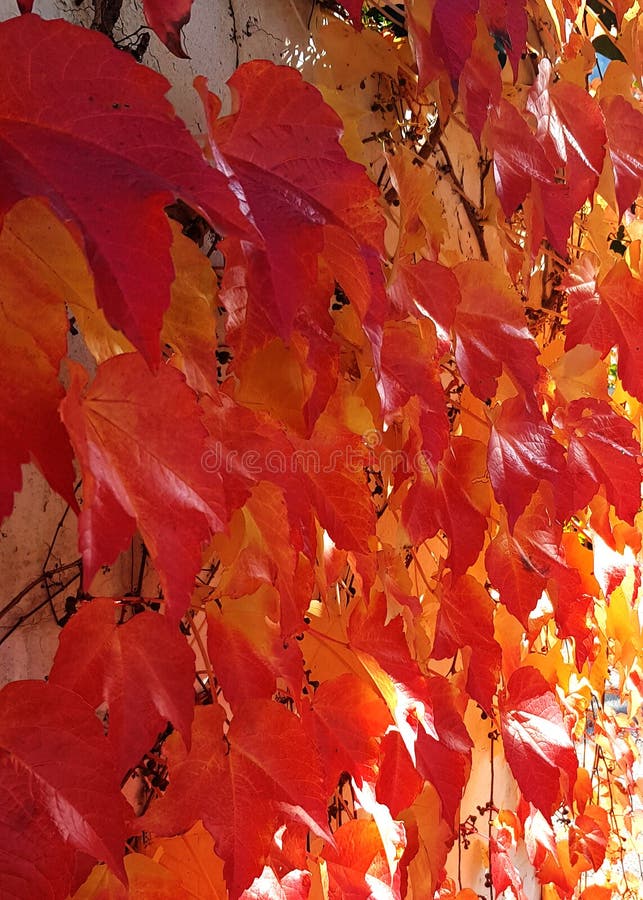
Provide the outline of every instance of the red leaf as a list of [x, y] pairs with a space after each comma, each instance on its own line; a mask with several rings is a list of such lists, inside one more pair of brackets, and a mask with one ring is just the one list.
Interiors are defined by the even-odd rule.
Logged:
[[244, 631], [227, 622], [217, 610], [210, 610], [208, 614], [207, 644], [208, 652], [216, 677], [227, 702], [235, 712], [241, 703], [249, 699], [270, 699], [276, 690], [276, 675], [268, 661], [259, 651]]
[[64, 392], [58, 377], [60, 364], [67, 352], [68, 321], [64, 304], [64, 293], [50, 276], [47, 266], [21, 239], [20, 226], [29, 210], [22, 204], [6, 217], [0, 236], [0, 427], [3, 437], [0, 447], [0, 521], [12, 511], [14, 494], [22, 485], [21, 465], [33, 458], [49, 482], [73, 507], [77, 509], [73, 489], [74, 476], [71, 447], [57, 411]]
[[529, 617], [549, 580], [559, 574], [562, 561], [560, 547], [562, 528], [556, 521], [552, 491], [543, 485], [533, 497], [525, 512], [519, 517], [512, 531], [503, 523], [486, 552], [485, 561], [490, 581], [499, 592], [501, 600], [512, 614], [527, 628]]
[[573, 486], [575, 507], [581, 508], [588, 504], [594, 495], [603, 487], [608, 501], [613, 504], [619, 517], [632, 524], [641, 504], [641, 481], [640, 448], [632, 434], [633, 426], [627, 419], [619, 415], [605, 402], [589, 398], [572, 401], [564, 414], [556, 414], [569, 437], [567, 460], [570, 480]]
[[432, 318], [439, 330], [438, 335], [441, 340], [447, 339], [454, 322], [457, 306], [460, 300], [460, 293], [458, 283], [452, 269], [430, 260], [421, 259], [413, 264], [407, 260], [398, 263], [395, 270], [395, 276], [388, 287], [388, 292], [394, 305], [403, 312], [417, 317], [419, 314]]
[[447, 416], [444, 390], [439, 379], [439, 372], [436, 360], [436, 346], [430, 335], [423, 335], [415, 323], [405, 322], [387, 323], [384, 331], [381, 358], [381, 369], [379, 389], [382, 400], [382, 413], [388, 417], [400, 410], [415, 395], [419, 401], [419, 425], [425, 456], [434, 470], [443, 454], [449, 440], [449, 421]]
[[451, 657], [461, 648], [470, 646], [472, 653], [468, 671], [466, 688], [471, 697], [487, 711], [491, 712], [492, 699], [496, 691], [501, 661], [501, 647], [494, 639], [493, 602], [482, 585], [473, 576], [465, 575], [455, 580], [447, 577], [443, 582], [439, 591], [440, 605], [436, 625], [434, 642], [431, 655], [436, 659]]
[[416, 768], [398, 731], [389, 731], [381, 741], [381, 758], [378, 779], [376, 785], [376, 797], [378, 801], [389, 808], [393, 817], [399, 818], [401, 812], [411, 806], [413, 802], [419, 794], [423, 785], [423, 780]]
[[547, 59], [540, 59], [537, 78], [532, 87], [527, 103], [527, 109], [535, 115], [537, 122], [537, 137], [556, 171], [563, 171], [563, 181], [554, 178], [551, 183], [542, 186], [542, 210], [546, 234], [556, 250], [565, 256], [569, 232], [575, 213], [593, 193], [597, 185], [603, 165], [606, 139], [604, 119], [596, 101], [578, 85], [562, 80], [553, 83], [551, 65]]
[[224, 712], [218, 705], [197, 707], [190, 753], [186, 753], [179, 740], [172, 735], [167, 743], [170, 772], [170, 785], [165, 795], [152, 806], [140, 826], [161, 835], [180, 834], [200, 818], [215, 840], [215, 851], [224, 861], [224, 873], [232, 900], [236, 900], [260, 873], [277, 828], [293, 818], [303, 822], [324, 838], [331, 839], [327, 826], [327, 812], [318, 757], [300, 720], [280, 705], [269, 701], [252, 701], [240, 707], [224, 739]]
[[106, 862], [123, 880], [125, 876], [122, 857], [126, 833], [125, 820], [127, 805], [120, 793], [119, 779], [111, 753], [111, 744], [105, 737], [92, 707], [76, 694], [58, 686], [34, 681], [21, 681], [8, 684], [0, 693], [0, 846], [2, 895], [32, 899], [40, 886], [43, 896], [51, 896], [52, 885], [62, 890], [55, 895], [63, 897], [69, 890], [77, 850]]
[[619, 350], [618, 373], [625, 389], [639, 398], [643, 398], [643, 362], [641, 332], [643, 325], [643, 285], [641, 281], [633, 277], [626, 262], [622, 260], [616, 263], [603, 279], [597, 284], [597, 269], [591, 256], [587, 253], [569, 271], [564, 282], [569, 298], [570, 323], [566, 333], [566, 349], [570, 349], [581, 343], [588, 343], [605, 356], [615, 344]]
[[569, 844], [570, 858], [572, 865], [576, 864], [579, 856], [585, 857], [591, 864], [594, 871], [598, 871], [604, 862], [610, 831], [610, 825], [607, 810], [595, 805], [591, 804], [585, 808], [584, 814], [577, 816], [574, 824], [570, 829]]
[[471, 55], [464, 65], [460, 78], [459, 89], [460, 98], [467, 121], [478, 146], [480, 146], [481, 135], [491, 109], [497, 108], [502, 94], [502, 82], [498, 57], [493, 38], [480, 18], [477, 35], [473, 45]]
[[146, 21], [166, 47], [176, 56], [180, 58], [188, 58], [181, 45], [181, 29], [189, 22], [193, 0], [143, 0], [143, 7]]
[[641, 158], [640, 143], [637, 137], [643, 130], [643, 115], [640, 110], [631, 106], [623, 96], [615, 95], [602, 100], [600, 104], [606, 122], [607, 142], [614, 172], [615, 186], [619, 217], [622, 217], [626, 209], [635, 201], [639, 194], [643, 177], [643, 162]]
[[533, 803], [548, 820], [562, 799], [569, 800], [575, 782], [578, 763], [574, 746], [555, 695], [544, 678], [537, 669], [528, 666], [516, 669], [509, 680], [506, 696], [501, 699], [500, 710], [502, 737], [506, 759], [525, 799]]
[[337, 786], [341, 772], [347, 772], [357, 779], [373, 780], [379, 749], [378, 740], [392, 721], [390, 714], [384, 702], [367, 683], [350, 672], [321, 684], [312, 698], [312, 729], [323, 766], [326, 793], [330, 796]]
[[387, 610], [385, 596], [379, 594], [368, 609], [359, 606], [351, 616], [349, 633], [350, 643], [389, 706], [408, 752], [413, 758], [418, 726], [437, 738], [433, 720], [432, 700], [427, 678], [421, 674], [418, 664], [411, 656], [404, 632], [402, 617], [397, 617], [387, 623]]
[[123, 625], [116, 625], [115, 614], [118, 610], [112, 599], [98, 598], [83, 606], [64, 628], [50, 675], [50, 682], [75, 691], [94, 708], [106, 701], [109, 713], [109, 735], [115, 746], [119, 773], [124, 774], [141, 759], [170, 721], [189, 744], [194, 702], [194, 654], [181, 634], [161, 614], [146, 612], [135, 615]]
[[456, 359], [461, 375], [475, 396], [484, 401], [495, 396], [498, 381], [504, 366], [518, 389], [523, 392], [525, 405], [531, 406], [534, 402], [534, 387], [538, 380], [537, 347], [527, 328], [522, 307], [506, 276], [490, 263], [482, 261], [467, 261], [454, 268], [461, 292], [461, 301], [457, 309], [454, 329], [456, 334]]
[[341, 0], [341, 4], [348, 14], [356, 30], [362, 30], [361, 14], [363, 5], [363, 0]]
[[490, 852], [491, 874], [493, 887], [498, 896], [509, 887], [517, 900], [528, 900], [524, 890], [522, 878], [510, 853], [512, 846], [511, 832], [505, 828], [500, 828], [496, 837], [490, 836]]
[[450, 547], [447, 563], [456, 574], [463, 574], [474, 561], [483, 545], [489, 507], [489, 488], [486, 471], [485, 447], [482, 443], [461, 435], [453, 437], [438, 467], [436, 483], [432, 483], [431, 476], [419, 473], [405, 498], [402, 509], [402, 519], [413, 543], [418, 544], [433, 536], [441, 529], [446, 533]]
[[543, 226], [550, 242], [561, 255], [566, 255], [567, 240], [574, 215], [587, 198], [591, 197], [599, 179], [605, 151], [605, 131], [603, 117], [596, 102], [579, 86], [562, 80], [551, 84], [551, 65], [546, 58], [539, 61], [538, 74], [528, 97], [527, 108], [536, 118], [537, 128], [535, 137], [520, 113], [506, 101], [501, 102], [498, 115], [492, 115], [489, 140], [494, 153], [494, 168], [498, 195], [506, 215], [510, 215], [532, 189], [537, 203], [536, 219], [532, 224], [532, 247], [536, 247], [540, 240]]
[[294, 435], [290, 435], [294, 451], [291, 458], [296, 464], [293, 471], [297, 477], [291, 481], [287, 502], [292, 510], [301, 507], [301, 489], [302, 475], [309, 501], [301, 510], [304, 518], [306, 507], [312, 504], [319, 521], [339, 548], [367, 553], [369, 549], [369, 538], [375, 531], [375, 511], [366, 483], [364, 469], [369, 455], [361, 439], [329, 418], [321, 417], [309, 441], [300, 440]]
[[463, 722], [458, 706], [459, 695], [454, 687], [443, 676], [435, 676], [428, 679], [429, 687], [433, 705], [435, 726], [438, 736], [437, 740], [422, 730], [418, 730], [418, 736], [416, 745], [417, 769], [424, 779], [430, 781], [434, 786], [440, 798], [442, 815], [450, 829], [454, 827], [457, 812], [471, 768], [471, 753], [472, 741]]
[[494, 171], [496, 190], [505, 215], [509, 217], [524, 200], [531, 189], [532, 179], [540, 184], [552, 183], [554, 176], [554, 170], [541, 145], [536, 139], [522, 115], [514, 106], [505, 99], [501, 99], [497, 112], [493, 111], [490, 116], [490, 124], [487, 134], [490, 146], [493, 151]]
[[538, 410], [527, 411], [520, 398], [510, 398], [502, 403], [499, 414], [494, 417], [488, 448], [488, 469], [496, 499], [506, 507], [510, 527], [514, 526], [517, 519], [523, 512], [537, 488], [540, 481], [547, 481], [553, 486], [558, 508], [567, 513], [571, 510], [563, 448], [554, 438], [551, 426], [543, 419]]
[[[356, 307], [361, 320], [366, 321], [373, 302], [375, 280], [381, 295], [384, 278], [371, 257], [382, 252], [384, 223], [378, 204], [378, 193], [361, 166], [349, 160], [340, 144], [341, 123], [334, 111], [324, 103], [317, 89], [303, 81], [295, 70], [259, 60], [242, 65], [228, 81], [233, 99], [234, 114], [215, 120], [221, 104], [206, 92], [204, 79], [197, 79], [197, 86], [207, 108], [213, 157], [217, 167], [226, 175], [233, 169], [237, 193], [244, 198], [264, 243], [243, 246], [251, 302], [260, 306], [275, 333], [287, 340], [304, 297], [304, 305], [314, 312], [314, 318], [323, 321], [334, 286], [332, 271]], [[305, 151], [293, 152], [292, 147], [305, 147]]]
[[334, 833], [336, 847], [325, 847], [322, 855], [326, 861], [330, 878], [329, 899], [334, 900], [370, 900], [373, 896], [385, 900], [393, 900], [401, 895], [393, 887], [391, 875], [380, 833], [375, 822], [363, 819], [354, 819], [347, 822]]
[[84, 562], [84, 577], [87, 587], [102, 564], [111, 563], [126, 546], [138, 525], [161, 580], [172, 620], [182, 616], [193, 587], [194, 576], [201, 566], [201, 549], [215, 531], [222, 528], [228, 517], [221, 473], [209, 471], [203, 464], [207, 434], [201, 422], [196, 397], [177, 370], [167, 366], [152, 376], [139, 354], [123, 354], [99, 365], [94, 381], [87, 387], [85, 371], [75, 366], [70, 391], [61, 406], [61, 414], [71, 437], [82, 469], [84, 502], [80, 516], [80, 541]]
[[406, 8], [409, 31], [412, 37], [418, 65], [420, 89], [424, 87], [439, 74], [441, 60], [444, 65], [453, 84], [457, 83], [465, 63], [469, 57], [476, 32], [476, 14], [481, 0], [462, 0], [457, 5], [447, 0], [436, 0], [432, 5], [432, 14], [430, 27], [427, 31], [424, 21], [425, 12], [422, 8], [422, 4], [417, 3], [418, 15], [415, 10], [415, 3]]
[[511, 63], [515, 79], [518, 73], [518, 64], [525, 47], [528, 25], [528, 18], [525, 8], [525, 0], [481, 0], [480, 11], [495, 42], [502, 47]]
[[[129, 54], [117, 51], [106, 37], [60, 20], [46, 21], [30, 14], [0, 24], [0, 82], [2, 89], [0, 196], [0, 217], [23, 196], [45, 196], [57, 214], [79, 233], [96, 280], [97, 299], [112, 326], [121, 329], [150, 362], [159, 362], [159, 335], [163, 313], [170, 302], [170, 287], [174, 274], [170, 254], [171, 230], [163, 209], [179, 195], [200, 210], [219, 228], [245, 233], [248, 229], [225, 177], [211, 168], [164, 96], [170, 84], [156, 72], [137, 64]], [[132, 247], [145, 247], [145, 253], [132, 253]]]

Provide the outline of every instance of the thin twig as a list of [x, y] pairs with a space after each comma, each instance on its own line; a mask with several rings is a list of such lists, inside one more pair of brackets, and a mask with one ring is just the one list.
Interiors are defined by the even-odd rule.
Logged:
[[0, 620], [17, 605], [27, 595], [36, 587], [44, 581], [75, 567], [80, 567], [82, 561], [79, 557], [77, 560], [57, 567], [48, 571], [44, 571], [34, 579], [0, 609]]
[[21, 625], [49, 603], [56, 596], [64, 591], [80, 578], [80, 572], [78, 572], [67, 582], [59, 587], [59, 589], [53, 593], [48, 593], [47, 597], [28, 612], [21, 616], [0, 638], [0, 646], [4, 643]]

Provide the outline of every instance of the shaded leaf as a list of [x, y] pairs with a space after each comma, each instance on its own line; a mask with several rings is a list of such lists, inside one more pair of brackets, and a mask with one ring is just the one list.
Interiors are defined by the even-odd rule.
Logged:
[[[150, 362], [157, 363], [161, 355], [158, 340], [163, 312], [169, 303], [173, 269], [169, 253], [171, 230], [163, 208], [179, 196], [195, 205], [219, 228], [247, 234], [248, 227], [225, 177], [208, 166], [200, 151], [164, 96], [169, 84], [161, 75], [135, 63], [130, 55], [117, 51], [105, 36], [58, 20], [48, 22], [30, 14], [0, 24], [0, 82], [3, 86], [0, 144], [2, 151], [0, 216], [24, 196], [45, 196], [58, 216], [72, 225], [81, 240], [95, 277], [98, 302], [112, 325], [122, 331]], [[132, 254], [132, 247], [145, 247], [146, 253]], [[106, 188], [111, 199], [105, 202]]]
[[457, 308], [454, 328], [456, 335], [456, 359], [461, 375], [475, 396], [482, 400], [493, 398], [504, 366], [518, 389], [523, 392], [525, 406], [531, 406], [534, 401], [534, 385], [538, 382], [539, 368], [536, 361], [537, 347], [527, 328], [522, 307], [506, 276], [490, 263], [482, 261], [467, 261], [453, 269], [460, 287], [461, 300]]
[[384, 702], [367, 683], [351, 673], [322, 683], [311, 700], [312, 718], [312, 729], [323, 766], [326, 792], [329, 796], [336, 789], [341, 772], [347, 772], [360, 781], [373, 779], [379, 752], [379, 739], [391, 722], [391, 716]]
[[518, 520], [512, 530], [503, 522], [486, 552], [485, 561], [490, 581], [500, 594], [500, 599], [514, 616], [527, 628], [529, 617], [549, 580], [559, 574], [563, 560], [560, 549], [562, 529], [556, 520], [552, 490], [542, 485]]
[[437, 738], [419, 729], [416, 743], [417, 769], [424, 779], [432, 783], [440, 797], [442, 817], [450, 828], [454, 828], [457, 812], [471, 768], [471, 755], [472, 741], [463, 722], [457, 690], [443, 676], [433, 676], [427, 680], [432, 704]]
[[125, 876], [122, 855], [126, 834], [125, 820], [127, 805], [120, 793], [119, 777], [114, 764], [111, 745], [102, 732], [102, 727], [91, 706], [73, 692], [58, 686], [35, 681], [15, 681], [0, 691], [0, 792], [2, 799], [0, 819], [1, 849], [0, 885], [5, 896], [32, 898], [37, 885], [45, 897], [50, 895], [49, 878], [61, 898], [70, 887], [76, 851], [81, 851], [98, 860], [104, 860], [122, 880]]
[[166, 47], [176, 56], [180, 58], [187, 58], [181, 43], [181, 29], [190, 21], [191, 9], [193, 0], [143, 0], [143, 8], [146, 21]]
[[375, 895], [383, 900], [393, 900], [400, 893], [394, 890], [387, 860], [380, 833], [375, 822], [362, 819], [353, 819], [343, 824], [334, 834], [336, 847], [328, 847], [324, 849], [323, 856], [327, 863], [330, 881], [329, 899], [336, 900], [349, 897], [353, 900], [368, 900]]
[[[53, 487], [75, 508], [76, 503], [73, 491], [74, 476], [71, 447], [56, 410], [65, 393], [58, 379], [61, 360], [66, 356], [68, 323], [64, 305], [65, 295], [64, 285], [56, 278], [29, 239], [33, 232], [33, 221], [38, 215], [40, 205], [26, 200], [19, 204], [5, 217], [0, 237], [0, 427], [3, 437], [0, 447], [0, 520], [11, 513], [13, 505], [13, 494], [22, 487], [21, 465], [33, 459]], [[46, 228], [40, 237], [47, 240]]]
[[151, 612], [138, 613], [121, 626], [116, 624], [117, 607], [111, 598], [95, 598], [90, 604], [84, 605], [63, 630], [49, 680], [80, 695], [94, 708], [106, 702], [109, 714], [108, 733], [115, 747], [119, 772], [124, 775], [152, 746], [170, 721], [189, 744], [194, 702], [194, 655], [183, 635], [162, 616]]
[[409, 807], [420, 793], [423, 783], [422, 777], [417, 770], [399, 732], [391, 730], [383, 738], [381, 742], [381, 759], [376, 787], [376, 794], [378, 801], [388, 807], [394, 817], [399, 818], [401, 812]]
[[600, 106], [605, 118], [608, 148], [613, 168], [619, 217], [635, 201], [640, 192], [643, 175], [643, 161], [641, 160], [640, 143], [637, 138], [643, 128], [643, 115], [640, 110], [632, 106], [621, 96], [616, 95], [601, 100]]
[[486, 471], [485, 448], [483, 444], [462, 435], [452, 438], [438, 467], [435, 484], [430, 475], [418, 474], [404, 501], [402, 509], [402, 520], [414, 544], [419, 544], [436, 534], [440, 529], [444, 531], [449, 541], [449, 553], [447, 563], [456, 574], [463, 574], [475, 560], [483, 544], [487, 521], [486, 516], [489, 509], [489, 486]]
[[632, 436], [632, 424], [613, 410], [606, 402], [589, 398], [573, 401], [564, 414], [560, 416], [560, 422], [569, 437], [567, 456], [568, 472], [573, 485], [575, 506], [581, 508], [587, 504], [602, 486], [609, 502], [613, 504], [618, 515], [624, 520], [632, 523], [641, 505], [640, 490], [641, 478], [640, 449], [638, 441]]

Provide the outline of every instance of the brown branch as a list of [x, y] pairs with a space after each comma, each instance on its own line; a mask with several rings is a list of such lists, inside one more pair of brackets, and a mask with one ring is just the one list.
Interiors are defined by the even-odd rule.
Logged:
[[[61, 593], [69, 587], [80, 578], [80, 570], [70, 580], [63, 584], [53, 593], [48, 590], [47, 597], [28, 612], [21, 616], [0, 638], [0, 646], [26, 621], [36, 613], [52, 601], [54, 597]], [[64, 568], [71, 568], [71, 564]]]
[[[26, 596], [36, 587], [44, 581], [72, 568], [81, 566], [82, 561], [80, 558], [72, 562], [62, 565], [48, 571], [44, 571], [27, 585], [0, 609], [0, 620], [15, 607]], [[79, 577], [80, 573], [75, 577]]]
[[459, 197], [473, 231], [477, 241], [482, 259], [488, 262], [489, 256], [480, 219], [480, 214], [477, 208], [467, 195], [460, 180], [456, 176], [449, 154], [441, 138], [437, 142], [445, 160], [446, 168], [441, 168], [441, 172], [446, 175], [451, 183], [452, 187]]

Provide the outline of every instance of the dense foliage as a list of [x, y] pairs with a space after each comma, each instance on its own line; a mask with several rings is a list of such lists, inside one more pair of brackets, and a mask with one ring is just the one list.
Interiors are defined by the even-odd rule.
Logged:
[[[643, 312], [641, 223], [643, 22], [638, 3], [554, 0], [411, 0], [403, 4], [323, 4], [312, 17], [310, 46], [289, 48], [300, 70], [259, 60], [242, 65], [229, 80], [234, 110], [225, 117], [203, 78], [196, 81], [209, 134], [199, 146], [166, 100], [167, 81], [110, 42], [105, 10], [94, 31], [25, 13], [0, 24], [0, 515], [10, 515], [24, 462], [33, 461], [78, 517], [80, 559], [61, 568], [83, 574], [77, 602], [69, 604], [49, 680], [12, 682], [0, 694], [0, 893], [6, 898], [327, 898], [528, 897], [539, 882], [544, 898], [638, 896], [642, 879], [633, 853], [641, 826], [635, 754], [641, 693], [641, 428]], [[148, 23], [178, 56], [191, 2], [144, 0]], [[141, 571], [126, 596], [94, 597], [95, 574], [141, 544]], [[68, 358], [69, 329], [83, 336], [85, 365]]]

